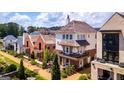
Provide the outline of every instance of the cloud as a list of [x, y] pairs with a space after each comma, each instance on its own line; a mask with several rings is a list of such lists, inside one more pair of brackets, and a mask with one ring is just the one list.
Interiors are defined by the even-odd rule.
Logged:
[[7, 17], [8, 19], [9, 14], [12, 14], [9, 12], [0, 12], [0, 23], [3, 23], [7, 22]]
[[24, 26], [25, 27], [29, 27], [27, 26], [31, 25], [31, 18], [29, 16], [22, 14], [24, 15], [17, 13], [15, 13], [14, 16], [10, 17], [9, 20], [11, 22], [15, 22], [19, 23], [19, 24]]
[[96, 27], [101, 27], [105, 22], [109, 17], [110, 19], [110, 16], [114, 13], [110, 12], [82, 12], [84, 13], [78, 12], [57, 12], [51, 13], [51, 12], [49, 13], [40, 13], [36, 18], [34, 25], [41, 26], [48, 26], [46, 27], [54, 26], [65, 25], [66, 23], [66, 19], [67, 15], [69, 15], [71, 20], [75, 20], [84, 21], [91, 25], [91, 26]]
[[[25, 27], [25, 28], [31, 25], [33, 26], [46, 27], [58, 26], [62, 26], [66, 24], [66, 19], [67, 15], [69, 15], [72, 22], [72, 20], [77, 20], [86, 22], [90, 25], [94, 27], [101, 27], [105, 22], [106, 21], [111, 17], [113, 13], [111, 12], [44, 12], [35, 14], [35, 17], [34, 14], [30, 14], [30, 15], [27, 13], [20, 13], [4, 12], [0, 12], [0, 23], [11, 22], [15, 22]], [[33, 13], [35, 13], [34, 11]]]

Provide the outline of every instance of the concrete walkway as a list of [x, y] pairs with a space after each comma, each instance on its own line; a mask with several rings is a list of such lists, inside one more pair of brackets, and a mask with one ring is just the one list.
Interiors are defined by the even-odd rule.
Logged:
[[[26, 68], [30, 70], [35, 72], [41, 76], [42, 76], [47, 79], [50, 80], [51, 80], [51, 74], [45, 70], [41, 68], [34, 65], [30, 65], [32, 64], [27, 60], [23, 60], [25, 61], [23, 63]], [[0, 55], [1, 55], [10, 59], [14, 61], [19, 64], [20, 64], [20, 59], [9, 54], [4, 52], [0, 51]], [[80, 78], [81, 73], [76, 73], [76, 74], [66, 77], [68, 78], [61, 79], [64, 80], [78, 80], [79, 76]]]

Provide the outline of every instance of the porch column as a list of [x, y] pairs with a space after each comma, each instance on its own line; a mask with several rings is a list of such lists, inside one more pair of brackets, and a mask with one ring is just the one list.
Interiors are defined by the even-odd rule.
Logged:
[[12, 44], [14, 45], [14, 51], [16, 51], [16, 47], [17, 49], [16, 44], [17, 43]]
[[62, 58], [62, 65], [62, 67], [64, 63], [63, 62], [64, 62], [64, 58]]
[[117, 80], [117, 74], [118, 73], [114, 72], [114, 80]]

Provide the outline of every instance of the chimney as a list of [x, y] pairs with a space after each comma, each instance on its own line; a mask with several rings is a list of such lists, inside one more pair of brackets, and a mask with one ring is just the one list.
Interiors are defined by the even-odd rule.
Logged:
[[70, 18], [68, 14], [67, 16], [67, 21], [66, 19], [68, 25], [69, 22], [70, 24]]

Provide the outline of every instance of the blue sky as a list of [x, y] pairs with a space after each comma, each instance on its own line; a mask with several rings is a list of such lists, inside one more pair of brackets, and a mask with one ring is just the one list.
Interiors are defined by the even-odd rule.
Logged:
[[70, 15], [70, 19], [73, 20], [85, 21], [86, 22], [92, 26], [95, 27], [100, 27], [111, 17], [113, 13], [111, 12], [0, 12], [0, 23], [12, 22], [16, 22], [21, 25], [25, 27], [27, 27], [31, 25], [33, 26], [44, 27], [61, 26], [65, 25], [66, 23], [66, 19], [67, 15]]

